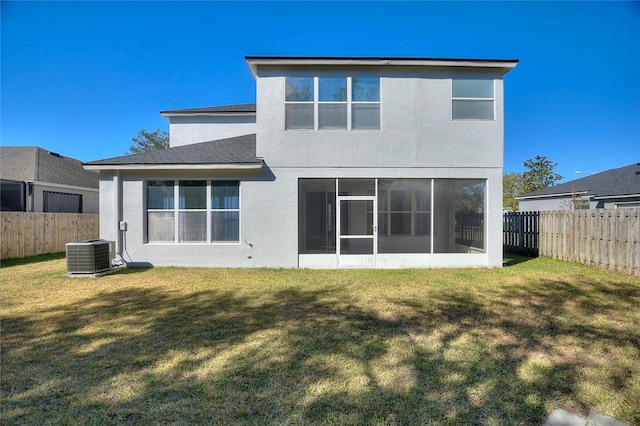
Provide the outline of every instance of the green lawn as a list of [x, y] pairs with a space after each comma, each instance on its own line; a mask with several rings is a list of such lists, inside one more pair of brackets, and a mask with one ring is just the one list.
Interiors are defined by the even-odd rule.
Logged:
[[1, 424], [337, 424], [389, 425], [398, 424], [541, 424], [553, 408], [560, 407], [584, 416], [590, 408], [631, 424], [640, 424], [640, 282], [639, 278], [557, 261], [509, 256], [505, 269], [368, 270], [332, 271], [292, 270], [246, 270], [175, 268], [133, 269], [96, 279], [64, 278], [65, 260], [60, 258], [2, 264]]

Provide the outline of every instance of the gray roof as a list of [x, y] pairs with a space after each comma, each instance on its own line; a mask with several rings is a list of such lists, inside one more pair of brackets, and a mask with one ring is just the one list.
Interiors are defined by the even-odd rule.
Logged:
[[248, 55], [244, 57], [246, 61], [255, 60], [316, 60], [325, 61], [340, 60], [344, 61], [353, 60], [380, 61], [388, 60], [407, 61], [431, 61], [470, 62], [492, 62], [501, 63], [507, 61], [514, 62], [518, 62], [518, 59], [491, 59], [471, 58], [417, 57], [393, 56], [267, 56], [254, 56]]
[[200, 165], [223, 164], [262, 164], [262, 160], [256, 157], [256, 134], [235, 137], [175, 147], [136, 154], [122, 156], [89, 162], [84, 164], [90, 166], [99, 166], [103, 165], [116, 166], [121, 165], [125, 166], [140, 165]]
[[31, 182], [43, 182], [87, 188], [98, 188], [99, 182], [99, 177], [97, 173], [85, 170], [79, 160], [57, 154], [35, 146], [1, 146], [0, 151], [0, 178]]
[[608, 197], [630, 195], [640, 195], [640, 163], [635, 163], [624, 167], [609, 170], [564, 183], [540, 190], [524, 194], [517, 197], [518, 199], [537, 198], [562, 194], [579, 193], [594, 197]]
[[239, 113], [237, 114], [256, 113], [256, 103], [250, 103], [248, 104], [241, 104], [210, 107], [202, 107], [182, 109], [178, 109], [161, 111], [160, 113], [169, 115], [174, 114], [232, 114]]

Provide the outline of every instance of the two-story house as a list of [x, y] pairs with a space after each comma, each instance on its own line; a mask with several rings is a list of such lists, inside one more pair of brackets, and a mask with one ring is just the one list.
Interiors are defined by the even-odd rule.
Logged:
[[116, 240], [116, 251], [128, 265], [162, 265], [311, 268], [498, 267], [502, 259], [503, 76], [517, 64], [517, 60], [330, 57], [246, 57], [246, 61], [256, 81], [256, 104], [163, 111], [162, 115], [170, 120], [170, 149], [89, 162], [84, 167], [100, 172], [101, 238]]

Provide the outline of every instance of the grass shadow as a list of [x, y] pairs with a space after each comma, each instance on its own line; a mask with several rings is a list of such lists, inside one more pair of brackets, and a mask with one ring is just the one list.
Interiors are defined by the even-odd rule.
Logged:
[[528, 256], [512, 252], [504, 251], [503, 254], [503, 267], [509, 267], [518, 265], [530, 261], [536, 258], [533, 256]]
[[114, 269], [117, 269], [117, 274], [122, 275], [130, 275], [141, 274], [145, 273], [154, 269], [154, 267], [152, 266], [136, 267], [118, 266]]
[[[608, 347], [611, 363], [625, 367], [618, 358], [640, 345], [639, 330], [620, 331], [616, 321], [591, 321], [594, 312], [606, 319], [621, 310], [631, 310], [640, 300], [640, 286], [631, 287], [611, 281], [603, 283], [541, 279], [505, 289], [484, 286], [482, 294], [452, 285], [429, 289], [438, 283], [421, 282], [430, 272], [415, 272], [377, 287], [375, 291], [360, 293], [352, 289], [379, 272], [331, 272], [326, 283], [309, 271], [231, 271], [243, 285], [225, 285], [225, 271], [198, 271], [204, 281], [195, 290], [183, 291], [185, 269], [161, 268], [127, 273], [149, 272], [149, 281], [169, 281], [173, 285], [104, 289], [69, 303], [40, 308], [36, 313], [13, 312], [3, 318], [2, 422], [8, 424], [342, 424], [542, 424], [551, 403], [562, 403], [573, 411], [586, 410], [591, 404], [578, 387], [586, 368], [601, 361], [584, 356], [583, 343], [591, 350]], [[606, 385], [633, 389], [633, 352], [627, 369], [618, 367]], [[491, 271], [472, 271], [479, 283]], [[637, 419], [640, 414], [627, 411], [626, 418]], [[560, 350], [572, 341], [571, 354]]]
[[59, 252], [57, 253], [51, 253], [34, 256], [19, 258], [4, 259], [0, 261], [0, 267], [4, 268], [8, 267], [32, 264], [65, 258], [66, 254], [65, 252]]

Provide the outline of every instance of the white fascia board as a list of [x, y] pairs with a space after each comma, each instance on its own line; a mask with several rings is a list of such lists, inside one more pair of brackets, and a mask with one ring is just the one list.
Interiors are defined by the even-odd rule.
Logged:
[[593, 196], [594, 200], [616, 199], [621, 198], [640, 198], [640, 193], [636, 194], [618, 195], [613, 195]]
[[27, 181], [35, 185], [54, 188], [74, 190], [80, 191], [95, 192], [99, 192], [98, 188], [83, 187], [70, 185], [61, 184], [49, 182], [35, 181]]
[[543, 198], [554, 198], [570, 196], [583, 196], [589, 192], [587, 191], [582, 191], [580, 192], [557, 193], [533, 196], [517, 196], [513, 199], [520, 200], [538, 199]]
[[423, 66], [446, 67], [496, 68], [505, 69], [505, 73], [515, 67], [519, 61], [515, 60], [484, 60], [462, 59], [430, 59], [390, 58], [388, 59], [378, 58], [292, 58], [246, 57], [245, 59], [255, 80], [257, 77], [257, 67], [260, 65], [270, 65], [285, 66], [300, 65], [323, 66], [348, 66], [357, 65], [380, 66]]
[[246, 117], [255, 119], [257, 113], [244, 113], [222, 112], [174, 112], [170, 113], [160, 113], [164, 118], [178, 117], [201, 116], [206, 116], [229, 117], [235, 117], [242, 118]]
[[400, 65], [423, 66], [454, 67], [494, 68], [501, 68], [512, 69], [517, 65], [517, 61], [503, 61], [469, 60], [459, 60], [455, 59], [449, 60], [444, 59], [442, 60], [389, 60], [387, 65]]
[[253, 163], [249, 164], [165, 164], [131, 164], [97, 165], [84, 165], [85, 170], [236, 170], [259, 169], [263, 167], [262, 163]]

